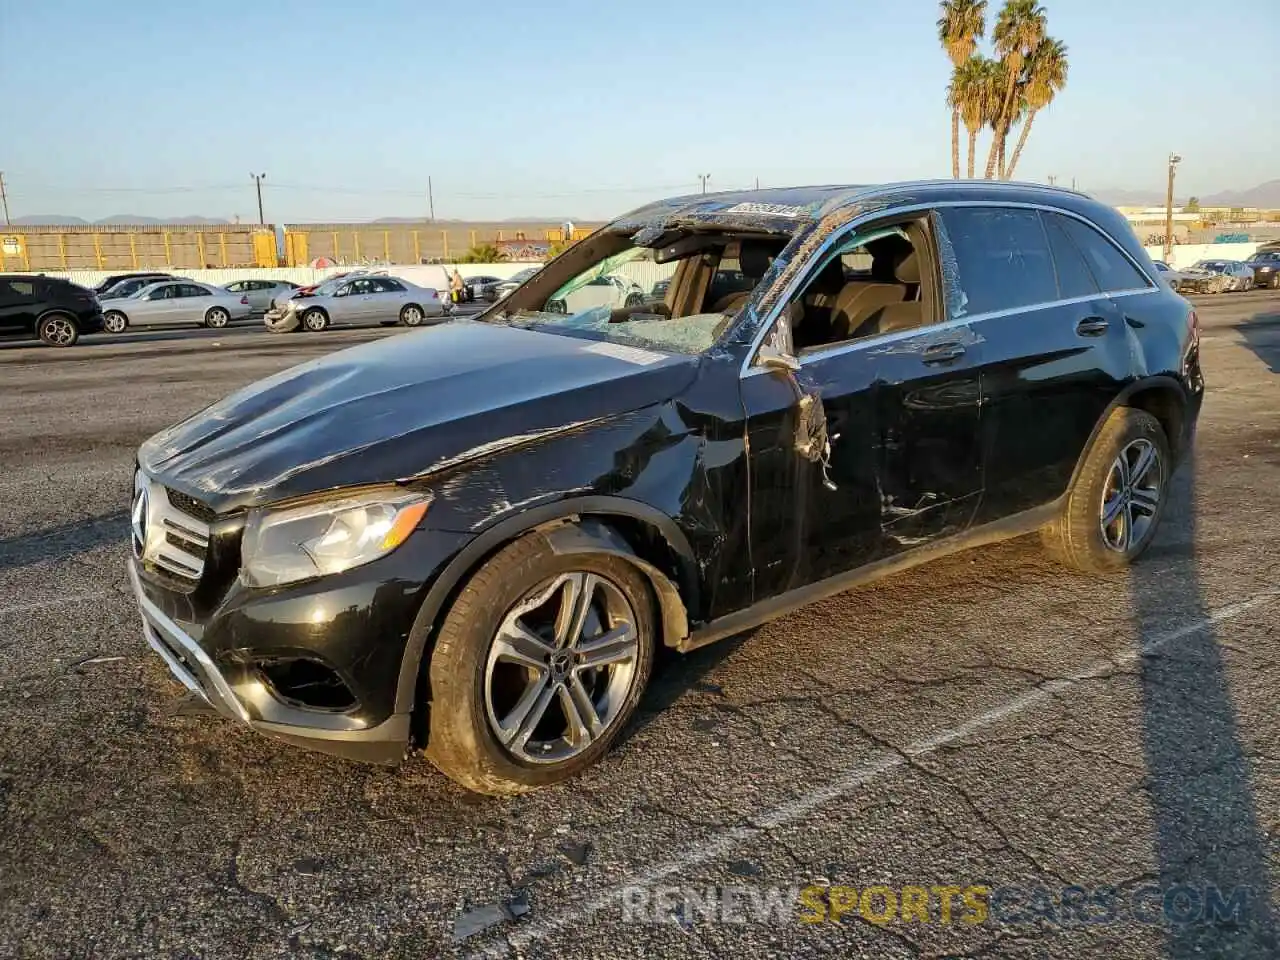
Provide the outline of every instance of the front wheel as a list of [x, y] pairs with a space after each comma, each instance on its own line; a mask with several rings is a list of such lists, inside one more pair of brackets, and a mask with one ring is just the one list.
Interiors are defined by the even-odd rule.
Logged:
[[320, 332], [326, 329], [330, 323], [328, 315], [322, 310], [318, 309], [312, 309], [305, 312], [302, 317], [302, 327], [311, 332]]
[[410, 304], [403, 307], [399, 316], [399, 322], [407, 327], [417, 327], [423, 322], [424, 316], [422, 309], [418, 306], [414, 304]]
[[230, 319], [229, 312], [223, 308], [219, 307], [213, 307], [207, 311], [204, 320], [205, 326], [212, 329], [220, 329], [226, 327]]
[[1042, 531], [1042, 539], [1050, 555], [1064, 564], [1086, 572], [1110, 573], [1128, 566], [1147, 548], [1154, 536], [1166, 502], [1172, 463], [1167, 437], [1158, 419], [1139, 409], [1123, 407], [1114, 410], [1095, 439], [1070, 490], [1061, 516]]
[[540, 535], [532, 534], [505, 547], [473, 576], [453, 605], [441, 629], [429, 666], [430, 694], [427, 756], [441, 771], [468, 789], [497, 796], [524, 792], [570, 778], [596, 762], [607, 751], [634, 712], [651, 672], [656, 624], [653, 599], [644, 575], [623, 558], [594, 554], [558, 555]]
[[70, 317], [62, 314], [52, 314], [41, 319], [37, 328], [37, 334], [42, 342], [48, 345], [58, 347], [71, 347], [78, 341], [79, 335], [78, 327]]
[[117, 311], [108, 311], [104, 317], [104, 327], [106, 331], [115, 334], [123, 333], [128, 327], [128, 322], [127, 318], [124, 314]]

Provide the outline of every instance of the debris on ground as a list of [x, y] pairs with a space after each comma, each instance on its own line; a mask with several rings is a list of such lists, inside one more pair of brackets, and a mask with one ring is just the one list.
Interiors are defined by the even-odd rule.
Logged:
[[529, 913], [531, 909], [526, 891], [520, 891], [506, 902], [486, 904], [466, 911], [454, 921], [453, 941], [457, 943], [490, 929], [505, 922], [513, 921]]

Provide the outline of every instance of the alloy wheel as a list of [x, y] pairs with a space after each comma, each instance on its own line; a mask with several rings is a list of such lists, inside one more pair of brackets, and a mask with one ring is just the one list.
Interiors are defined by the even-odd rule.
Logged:
[[1103, 492], [1100, 519], [1103, 541], [1108, 549], [1127, 554], [1143, 544], [1151, 531], [1159, 509], [1164, 483], [1163, 467], [1157, 446], [1147, 438], [1132, 440], [1120, 453], [1111, 466]]
[[530, 763], [559, 763], [578, 755], [611, 729], [620, 715], [637, 675], [639, 644], [635, 613], [620, 588], [602, 575], [576, 570], [543, 582], [507, 612], [491, 642], [484, 675], [484, 701], [491, 729], [498, 741], [517, 759]]
[[111, 333], [116, 334], [123, 332], [127, 326], [127, 321], [123, 314], [114, 313], [108, 313], [104, 319], [104, 325], [106, 330]]
[[49, 343], [59, 346], [68, 346], [76, 340], [76, 329], [70, 320], [61, 316], [48, 319], [44, 324], [45, 338]]
[[229, 314], [220, 308], [215, 308], [209, 311], [206, 320], [208, 326], [212, 328], [220, 328], [225, 327], [229, 319]]
[[422, 312], [417, 306], [407, 306], [402, 310], [401, 319], [406, 326], [416, 326], [420, 324], [423, 316]]

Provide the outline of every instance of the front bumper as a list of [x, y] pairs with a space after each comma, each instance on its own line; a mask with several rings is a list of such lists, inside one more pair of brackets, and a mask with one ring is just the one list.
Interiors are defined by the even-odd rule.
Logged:
[[134, 561], [128, 561], [129, 576], [141, 614], [144, 638], [183, 686], [206, 701], [220, 715], [243, 724], [257, 732], [296, 745], [358, 761], [389, 765], [401, 761], [409, 744], [410, 714], [394, 713], [381, 723], [369, 726], [348, 714], [299, 709], [280, 700], [265, 681], [249, 672], [236, 676], [222, 669], [198, 641], [149, 597]]

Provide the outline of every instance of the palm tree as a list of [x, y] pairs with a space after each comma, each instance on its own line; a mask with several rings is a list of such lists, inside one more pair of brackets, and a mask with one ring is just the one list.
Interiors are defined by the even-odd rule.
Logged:
[[1027, 62], [1025, 93], [1028, 115], [1022, 127], [1016, 147], [1004, 175], [1005, 179], [1011, 179], [1037, 113], [1048, 106], [1065, 86], [1069, 67], [1066, 46], [1060, 41], [1046, 37], [1036, 48]]
[[1029, 56], [1045, 37], [1047, 22], [1044, 8], [1034, 0], [1007, 0], [997, 19], [993, 34], [995, 45], [1004, 73], [1005, 90], [1002, 105], [997, 118], [995, 134], [989, 155], [985, 176], [988, 180], [995, 176], [998, 158], [1002, 155], [1017, 103], [1018, 87], [1023, 74], [1023, 68]]
[[[978, 39], [985, 35], [985, 20], [987, 0], [944, 0], [941, 4], [941, 15], [937, 22], [938, 37], [953, 65], [953, 87], [956, 83], [954, 74], [975, 54]], [[952, 158], [953, 178], [960, 178], [959, 150], [959, 131], [961, 106], [948, 92], [948, 104], [952, 110]]]
[[998, 99], [997, 87], [1001, 76], [997, 62], [975, 53], [954, 73], [952, 84], [948, 88], [948, 103], [957, 102], [959, 106], [961, 117], [968, 134], [967, 177], [974, 178], [977, 136], [988, 123], [992, 113], [991, 104]]

